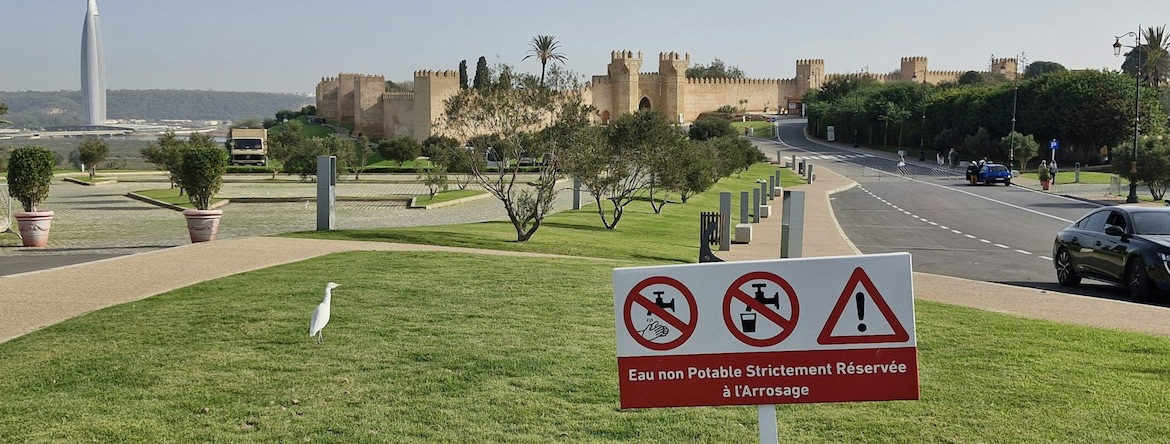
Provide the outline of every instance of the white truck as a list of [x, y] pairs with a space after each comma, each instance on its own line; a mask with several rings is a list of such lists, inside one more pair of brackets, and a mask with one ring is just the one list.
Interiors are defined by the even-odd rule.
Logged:
[[250, 129], [236, 128], [231, 130], [231, 138], [232, 140], [229, 151], [231, 165], [244, 165], [267, 166], [267, 129]]

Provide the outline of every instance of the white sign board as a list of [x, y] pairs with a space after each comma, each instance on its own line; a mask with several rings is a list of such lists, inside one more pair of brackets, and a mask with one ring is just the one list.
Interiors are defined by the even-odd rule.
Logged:
[[697, 264], [614, 269], [613, 276], [620, 395], [622, 408], [801, 403], [918, 399], [917, 361], [911, 259], [907, 252], [871, 255]]

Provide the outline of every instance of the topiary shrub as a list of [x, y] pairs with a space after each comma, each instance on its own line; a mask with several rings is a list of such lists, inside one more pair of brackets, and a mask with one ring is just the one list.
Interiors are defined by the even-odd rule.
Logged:
[[9, 195], [21, 203], [25, 212], [36, 212], [39, 204], [48, 197], [53, 172], [54, 160], [53, 152], [46, 148], [35, 146], [18, 147], [10, 152], [8, 163], [7, 179]]
[[227, 152], [220, 147], [197, 147], [184, 151], [180, 169], [179, 182], [188, 195], [191, 203], [199, 210], [206, 210], [210, 207], [211, 198], [221, 189], [223, 176], [226, 172], [228, 163]]

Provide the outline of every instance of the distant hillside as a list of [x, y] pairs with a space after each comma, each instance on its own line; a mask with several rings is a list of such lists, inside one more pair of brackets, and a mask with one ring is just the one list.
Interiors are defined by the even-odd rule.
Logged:
[[[261, 118], [272, 117], [278, 111], [284, 109], [298, 110], [305, 105], [314, 104], [314, 99], [302, 95], [281, 93], [203, 91], [198, 90], [109, 90], [107, 94], [107, 116], [111, 119], [147, 119], [236, 120], [251, 117]], [[0, 92], [0, 102], [6, 103], [10, 108], [7, 118], [19, 127], [45, 127], [82, 123], [81, 91], [25, 91], [21, 92]]]

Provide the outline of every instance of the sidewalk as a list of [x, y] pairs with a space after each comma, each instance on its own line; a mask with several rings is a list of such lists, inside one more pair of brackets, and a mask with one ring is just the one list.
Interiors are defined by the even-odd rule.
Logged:
[[[340, 251], [457, 251], [479, 254], [516, 255], [520, 253], [390, 243], [313, 240], [272, 237], [249, 237], [182, 246], [42, 271], [0, 277], [0, 343], [47, 326], [98, 309], [144, 298], [204, 281], [252, 270], [298, 261]], [[1034, 318], [1170, 336], [1170, 309], [1005, 285], [972, 281], [922, 273], [913, 273], [915, 298]], [[856, 183], [826, 168], [818, 168], [815, 182], [795, 188], [805, 191], [806, 205], [803, 251], [805, 257], [853, 255], [858, 253], [838, 225], [829, 202], [831, 194], [853, 187]], [[777, 207], [774, 215], [757, 223], [751, 244], [734, 244], [730, 251], [714, 253], [728, 261], [775, 259], [779, 257], [781, 217]]]

